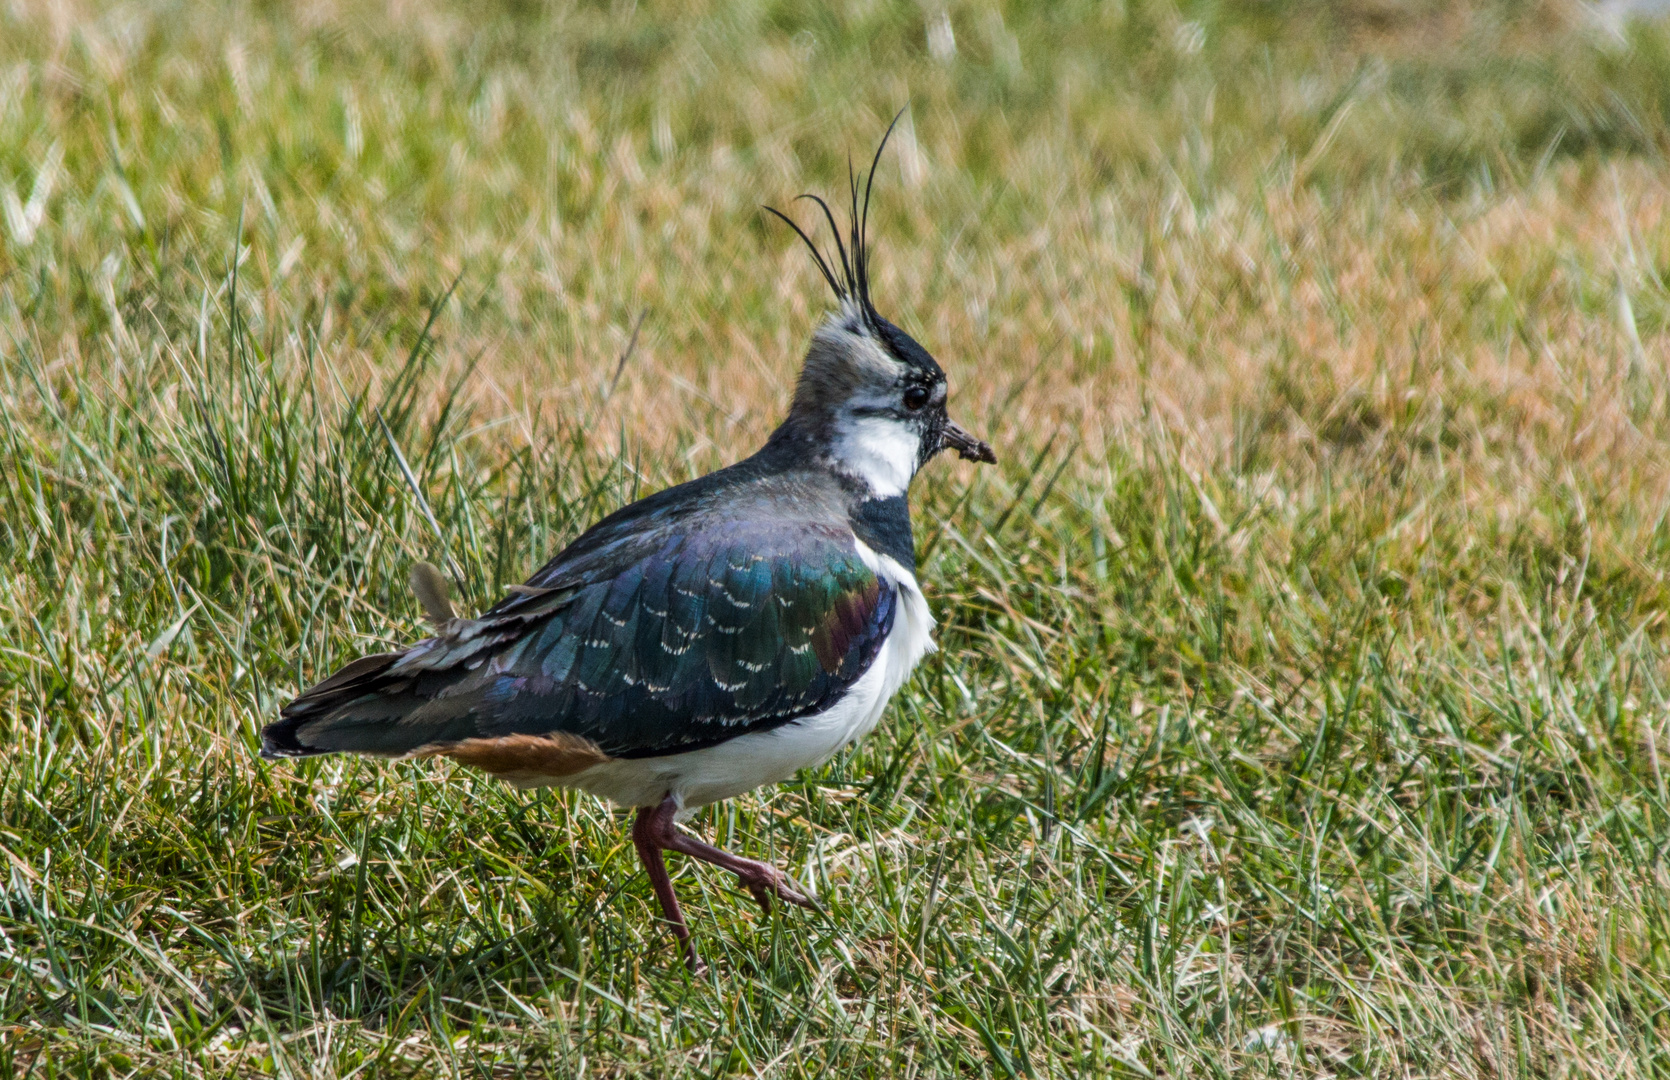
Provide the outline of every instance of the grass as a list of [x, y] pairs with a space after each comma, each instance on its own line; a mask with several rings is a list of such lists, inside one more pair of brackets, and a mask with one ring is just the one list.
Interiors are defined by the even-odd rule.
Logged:
[[[1261, 3], [807, 5], [721, 0], [685, 5], [24, 3], [0, 10], [0, 1072], [21, 1076], [1104, 1076], [1643, 1077], [1670, 1074], [1669, 750], [1670, 356], [1670, 32], [1648, 24], [1606, 29], [1579, 6]], [[878, 298], [945, 363], [958, 419], [999, 447], [999, 469], [936, 461], [914, 490], [917, 538], [941, 642], [871, 739], [817, 773], [704, 812], [703, 833], [793, 868], [829, 909], [761, 917], [720, 873], [674, 868], [712, 974], [692, 980], [677, 963], [617, 813], [572, 793], [517, 793], [445, 763], [260, 762], [255, 734], [290, 694], [340, 663], [423, 632], [404, 577], [415, 558], [443, 562], [478, 609], [609, 508], [747, 453], [773, 426], [823, 299], [814, 269], [756, 205], [833, 189], [906, 103], [878, 188]], [[642, 311], [642, 337], [611, 393], [618, 358]]]

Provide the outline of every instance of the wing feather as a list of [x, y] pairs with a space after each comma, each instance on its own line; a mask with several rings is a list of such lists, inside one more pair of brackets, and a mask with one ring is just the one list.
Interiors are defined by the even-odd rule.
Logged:
[[893, 623], [895, 590], [865, 565], [850, 531], [802, 522], [727, 522], [626, 550], [606, 574], [594, 566], [577, 581], [539, 580], [543, 593], [518, 595], [478, 620], [454, 620], [443, 633], [404, 652], [356, 662], [295, 700], [265, 732], [266, 752], [291, 755], [345, 750], [398, 756], [468, 739], [549, 735], [581, 739], [609, 756], [648, 757], [699, 749], [750, 731], [767, 729], [828, 707], [868, 669]]

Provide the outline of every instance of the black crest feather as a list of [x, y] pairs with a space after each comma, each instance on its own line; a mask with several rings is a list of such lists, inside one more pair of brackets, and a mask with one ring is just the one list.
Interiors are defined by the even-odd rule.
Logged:
[[868, 212], [875, 174], [881, 155], [905, 110], [901, 109], [895, 116], [880, 141], [862, 185], [862, 200], [857, 175], [853, 172], [849, 157], [849, 219], [844, 242], [841, 228], [827, 202], [818, 195], [807, 193], [798, 196], [796, 201], [809, 200], [817, 204], [830, 228], [836, 247], [836, 260], [831, 260], [812, 238], [810, 234], [789, 216], [769, 205], [763, 208], [787, 224], [805, 244], [820, 272], [833, 291], [838, 302], [854, 304], [867, 323], [874, 329], [883, 322], [871, 302], [869, 264], [871, 250], [867, 229]]

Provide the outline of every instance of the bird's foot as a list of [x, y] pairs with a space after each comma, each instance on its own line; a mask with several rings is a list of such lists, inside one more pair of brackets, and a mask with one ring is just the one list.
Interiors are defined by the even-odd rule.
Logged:
[[725, 867], [735, 873], [743, 887], [747, 890], [766, 913], [771, 913], [773, 897], [804, 908], [819, 910], [819, 906], [814, 899], [799, 890], [795, 882], [784, 872], [768, 864], [734, 857], [736, 864]]
[[743, 888], [749, 892], [765, 912], [771, 912], [773, 898], [814, 910], [821, 910], [813, 898], [802, 891], [788, 874], [769, 864], [738, 856], [683, 833], [675, 833], [667, 847], [707, 862], [735, 874]]
[[707, 969], [694, 948], [691, 936], [665, 867], [662, 851], [672, 850], [700, 859], [735, 874], [742, 885], [766, 913], [771, 913], [774, 899], [818, 911], [822, 910], [816, 899], [807, 893], [784, 871], [765, 863], [737, 856], [678, 830], [674, 822], [679, 805], [670, 795], [659, 806], [639, 808], [631, 835], [668, 923], [679, 941], [686, 963], [693, 974], [702, 975]]
[[821, 910], [815, 899], [806, 893], [787, 873], [766, 863], [738, 856], [681, 831], [674, 824], [673, 803], [670, 799], [649, 816], [654, 823], [654, 842], [660, 846], [709, 863], [736, 875], [742, 887], [749, 892], [765, 912], [771, 912], [773, 899], [779, 899], [794, 905], [815, 910]]

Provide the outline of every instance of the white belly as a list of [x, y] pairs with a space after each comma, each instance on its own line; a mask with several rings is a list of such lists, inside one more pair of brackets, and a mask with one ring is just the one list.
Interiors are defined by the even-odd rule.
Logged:
[[875, 554], [860, 543], [860, 554], [899, 591], [894, 628], [870, 667], [831, 708], [766, 731], [745, 734], [717, 746], [682, 754], [640, 759], [617, 759], [551, 782], [576, 787], [627, 807], [656, 806], [670, 794], [681, 803], [681, 818], [710, 803], [788, 779], [800, 770], [817, 766], [874, 728], [892, 695], [901, 687], [920, 658], [932, 648], [933, 618], [913, 576], [892, 559]]

